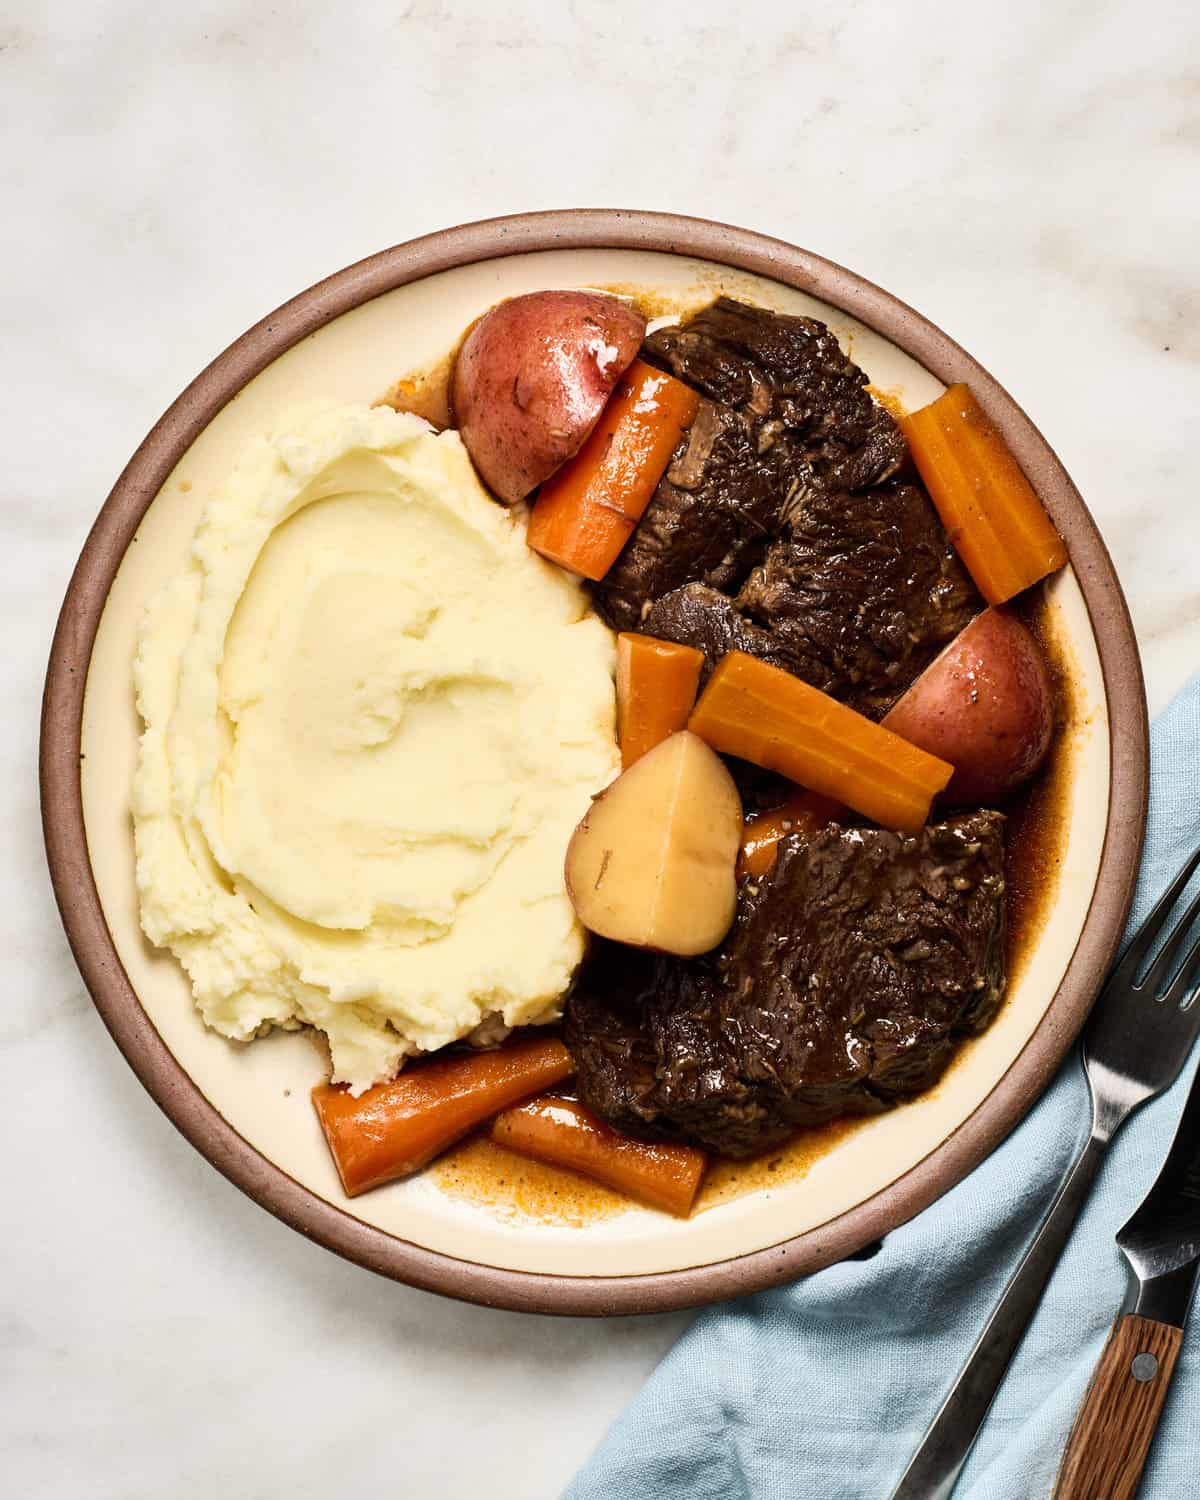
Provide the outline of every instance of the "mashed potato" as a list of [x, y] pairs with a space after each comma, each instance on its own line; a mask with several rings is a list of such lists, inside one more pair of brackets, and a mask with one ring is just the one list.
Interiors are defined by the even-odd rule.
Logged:
[[247, 453], [202, 519], [187, 572], [151, 603], [140, 634], [135, 677], [144, 730], [134, 794], [137, 877], [144, 931], [183, 962], [204, 1021], [228, 1038], [250, 1039], [273, 1027], [312, 1023], [328, 1036], [336, 1079], [359, 1089], [391, 1075], [407, 1054], [440, 1047], [475, 1030], [553, 1020], [584, 944], [563, 884], [564, 848], [590, 797], [615, 775], [613, 642], [576, 583], [525, 548], [523, 522], [484, 493], [455, 433], [436, 435], [419, 419], [383, 408], [327, 407], [297, 417]]

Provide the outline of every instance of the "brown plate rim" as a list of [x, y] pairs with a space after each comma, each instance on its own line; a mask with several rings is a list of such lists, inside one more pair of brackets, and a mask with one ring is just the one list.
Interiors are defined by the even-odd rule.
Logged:
[[[1149, 761], [1148, 727], [1141, 667], [1129, 611], [1107, 550], [1080, 495], [1048, 443], [1002, 385], [939, 328], [883, 289], [828, 260], [785, 242], [711, 220], [637, 210], [575, 209], [522, 214], [461, 225], [394, 246], [322, 280], [252, 327], [201, 373], [156, 423], [117, 481], [89, 534], [67, 590], [51, 649], [42, 709], [40, 776], [44, 837], [54, 891], [74, 957], [102, 1018], [139, 1080], [179, 1130], [236, 1186], [302, 1234], [369, 1269], [419, 1288], [494, 1307], [570, 1315], [634, 1314], [696, 1306], [775, 1286], [843, 1259], [908, 1220], [961, 1180], [1008, 1134], [1045, 1088], [1076, 1038], [1119, 943], [1131, 904], [1145, 826]], [[82, 807], [79, 761], [84, 693], [92, 646], [111, 582], [140, 520], [185, 449], [241, 387], [287, 349], [332, 319], [395, 288], [454, 267], [527, 252], [577, 248], [647, 250], [685, 255], [769, 277], [837, 306], [894, 343], [946, 384], [967, 380], [1003, 434], [1064, 535], [1095, 632], [1109, 707], [1111, 778], [1106, 834], [1090, 910], [1065, 976], [1035, 1033], [989, 1096], [941, 1145], [881, 1193], [823, 1225], [766, 1249], [700, 1267], [621, 1277], [583, 1277], [509, 1270], [457, 1259], [391, 1236], [318, 1197], [258, 1152], [210, 1105], [154, 1029], [122, 967], [105, 921], [89, 859]]]

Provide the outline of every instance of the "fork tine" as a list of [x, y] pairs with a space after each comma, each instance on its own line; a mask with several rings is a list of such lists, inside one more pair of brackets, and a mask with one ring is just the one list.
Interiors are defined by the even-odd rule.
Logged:
[[1109, 985], [1124, 985], [1132, 983], [1138, 970], [1159, 935], [1162, 923], [1200, 864], [1200, 848], [1197, 849], [1185, 863], [1166, 890], [1143, 921], [1128, 947], [1117, 968], [1110, 977]]
[[[1162, 984], [1175, 977], [1178, 967], [1178, 954], [1192, 926], [1200, 912], [1200, 892], [1189, 903], [1186, 910], [1174, 926], [1162, 948], [1136, 987], [1157, 995]], [[1190, 958], [1182, 966], [1187, 967]]]
[[1187, 1007], [1194, 1001], [1200, 988], [1200, 934], [1191, 944], [1180, 968], [1163, 996], [1163, 1005]]

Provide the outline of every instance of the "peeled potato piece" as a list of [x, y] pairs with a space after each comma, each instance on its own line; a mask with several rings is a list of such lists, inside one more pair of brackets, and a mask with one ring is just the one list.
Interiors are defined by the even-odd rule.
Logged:
[[638, 760], [595, 800], [569, 843], [565, 866], [566, 885], [580, 921], [594, 933], [631, 945], [688, 957], [709, 951], [726, 935], [734, 916], [736, 893], [735, 867], [741, 841], [742, 808], [734, 782], [720, 758], [698, 737], [684, 730], [665, 739]]

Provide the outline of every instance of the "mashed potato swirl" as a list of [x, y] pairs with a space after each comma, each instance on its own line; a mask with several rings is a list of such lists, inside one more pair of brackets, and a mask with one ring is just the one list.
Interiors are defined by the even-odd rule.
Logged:
[[183, 963], [205, 1022], [226, 1037], [247, 1040], [275, 1026], [315, 1025], [328, 1036], [336, 1079], [359, 1089], [392, 1075], [407, 1054], [435, 1049], [485, 1026], [514, 1026], [554, 1019], [584, 945], [561, 874], [565, 844], [591, 797], [616, 774], [612, 635], [588, 609], [582, 587], [526, 549], [522, 515], [501, 509], [481, 488], [456, 433], [434, 434], [420, 419], [381, 408], [337, 405], [298, 414], [246, 453], [200, 523], [187, 571], [150, 604], [140, 634], [134, 675], [144, 728], [133, 797], [138, 886], [144, 931]]

